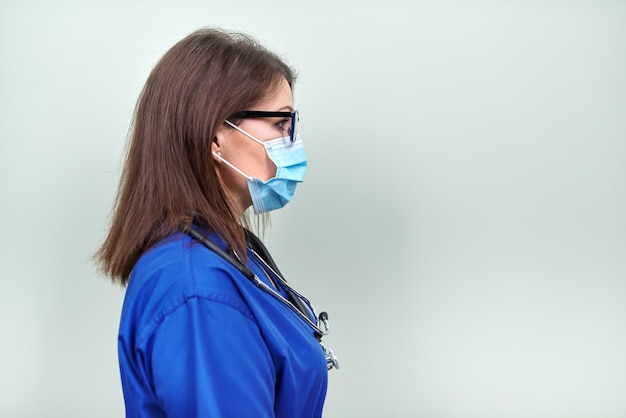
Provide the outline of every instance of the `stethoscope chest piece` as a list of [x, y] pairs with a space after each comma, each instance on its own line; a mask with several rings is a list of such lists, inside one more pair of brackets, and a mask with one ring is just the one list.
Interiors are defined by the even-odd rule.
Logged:
[[323, 343], [320, 342], [320, 343], [325, 354], [326, 363], [327, 365], [327, 369], [330, 370], [334, 368], [339, 370], [339, 364], [337, 356], [334, 353], [332, 349], [325, 347]]

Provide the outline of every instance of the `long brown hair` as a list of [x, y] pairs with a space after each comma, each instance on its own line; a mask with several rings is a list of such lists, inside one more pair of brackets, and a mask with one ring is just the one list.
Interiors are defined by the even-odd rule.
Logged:
[[245, 238], [243, 228], [232, 201], [217, 176], [211, 152], [211, 144], [217, 128], [229, 117], [257, 103], [284, 78], [292, 87], [295, 77], [293, 70], [277, 56], [246, 35], [213, 29], [201, 29], [191, 34], [176, 44], [162, 57], [150, 74], [137, 102], [131, 127], [128, 150], [107, 238], [96, 254], [102, 272], [123, 285], [127, 284], [132, 269], [139, 258], [149, 248], [181, 228], [192, 213], [199, 214], [204, 227], [215, 232], [241, 254], [245, 254]]

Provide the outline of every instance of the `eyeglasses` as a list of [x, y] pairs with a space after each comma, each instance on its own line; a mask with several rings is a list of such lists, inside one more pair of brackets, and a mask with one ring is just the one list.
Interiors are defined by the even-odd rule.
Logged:
[[298, 111], [258, 111], [248, 110], [246, 111], [242, 111], [235, 114], [229, 119], [238, 119], [261, 118], [278, 118], [276, 117], [286, 118], [281, 123], [290, 125], [288, 130], [291, 143], [295, 142], [297, 133], [296, 129], [299, 119], [299, 115]]

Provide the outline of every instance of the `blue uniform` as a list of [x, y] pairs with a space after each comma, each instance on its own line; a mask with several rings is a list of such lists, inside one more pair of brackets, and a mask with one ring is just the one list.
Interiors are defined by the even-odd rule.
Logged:
[[[138, 261], [132, 272], [126, 292], [119, 331], [119, 360], [127, 417], [166, 417], [170, 418], [215, 417], [320, 417], [327, 387], [327, 369], [324, 354], [310, 327], [290, 309], [254, 285], [225, 260], [186, 235], [176, 234], [148, 251]], [[272, 286], [263, 270], [249, 253], [248, 266], [260, 279]]]

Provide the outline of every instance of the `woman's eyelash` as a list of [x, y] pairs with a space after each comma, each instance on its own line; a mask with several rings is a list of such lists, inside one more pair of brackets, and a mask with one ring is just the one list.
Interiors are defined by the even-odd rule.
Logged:
[[276, 124], [280, 129], [284, 130], [286, 129], [284, 125], [290, 121], [288, 119], [284, 119], [282, 120]]

